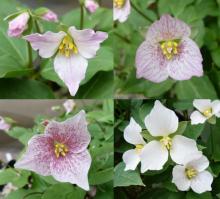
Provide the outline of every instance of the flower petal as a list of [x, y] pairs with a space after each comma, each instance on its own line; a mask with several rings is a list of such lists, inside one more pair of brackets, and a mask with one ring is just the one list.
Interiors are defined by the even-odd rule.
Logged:
[[217, 116], [218, 118], [220, 115], [219, 116], [220, 113], [220, 100], [214, 100], [212, 103], [212, 110], [213, 114]]
[[113, 11], [113, 20], [115, 21], [117, 20], [122, 23], [126, 21], [127, 20], [129, 15], [130, 15], [131, 9], [130, 0], [126, 0], [126, 1], [125, 5], [121, 8], [115, 8], [114, 6]]
[[208, 109], [212, 107], [212, 105], [211, 100], [207, 99], [197, 99], [193, 100], [193, 106], [201, 112], [203, 112]]
[[144, 146], [140, 155], [141, 163], [141, 173], [143, 173], [147, 171], [148, 170], [160, 170], [162, 169], [164, 164], [167, 162], [168, 158], [168, 153], [167, 149], [163, 147], [161, 143], [158, 141], [152, 141], [150, 142]]
[[140, 125], [131, 117], [129, 125], [125, 128], [124, 133], [124, 138], [127, 142], [132, 144], [134, 145], [141, 144], [145, 144], [145, 142], [141, 134], [142, 129]]
[[199, 48], [196, 43], [189, 38], [185, 38], [181, 40], [181, 42], [180, 51], [178, 55], [176, 55], [173, 59], [169, 61], [167, 67], [170, 78], [171, 77], [176, 80], [187, 80], [191, 78], [193, 76], [197, 76], [199, 77], [203, 75], [202, 56], [200, 51]]
[[150, 42], [157, 42], [167, 40], [180, 39], [184, 37], [189, 37], [191, 33], [190, 27], [186, 24], [184, 22], [172, 17], [169, 15], [163, 15], [160, 19], [152, 24], [149, 28], [146, 36], [146, 40]]
[[39, 55], [44, 58], [48, 58], [53, 56], [56, 52], [62, 40], [66, 34], [66, 33], [63, 32], [55, 33], [49, 31], [44, 34], [39, 34], [37, 33], [29, 35], [22, 37], [26, 40], [29, 41], [32, 47], [35, 51], [39, 50]]
[[87, 59], [95, 57], [96, 53], [100, 47], [100, 43], [101, 43], [106, 39], [108, 38], [108, 34], [107, 33], [98, 31], [96, 33], [94, 30], [90, 29], [78, 30], [74, 27], [73, 26], [69, 28], [69, 32], [73, 38], [76, 45], [81, 56], [82, 56]]
[[198, 150], [195, 140], [191, 139], [188, 138], [180, 135], [175, 135], [172, 140], [172, 146], [170, 152], [171, 159], [176, 163], [185, 165], [187, 163], [193, 159], [191, 158], [195, 158], [196, 157], [192, 154], [196, 154], [200, 155], [203, 154], [199, 151]]
[[156, 100], [153, 108], [148, 116], [146, 116], [145, 121], [145, 126], [152, 136], [166, 136], [173, 133], [177, 130], [178, 126], [178, 118], [175, 113], [175, 112], [165, 107], [160, 101]]
[[167, 65], [167, 61], [162, 54], [162, 52], [158, 45], [152, 44], [148, 41], [144, 41], [140, 46], [137, 51], [136, 56], [136, 67], [137, 71], [136, 74], [137, 78], [142, 78], [142, 77], [153, 82], [158, 83], [163, 81], [167, 79], [168, 78]]
[[213, 181], [213, 177], [208, 171], [204, 171], [199, 173], [198, 174], [191, 182], [191, 187], [193, 191], [200, 194], [207, 191], [211, 191], [212, 189], [211, 185]]
[[187, 167], [190, 166], [195, 169], [199, 172], [204, 171], [207, 167], [208, 169], [209, 163], [209, 162], [207, 158], [207, 156], [206, 158], [203, 154], [202, 156], [200, 156], [197, 158], [196, 158], [188, 163], [187, 166]]
[[58, 75], [64, 82], [68, 88], [71, 95], [74, 96], [78, 90], [80, 83], [85, 77], [86, 71], [88, 65], [88, 61], [79, 55], [73, 55], [69, 57], [66, 57], [62, 55], [58, 54], [57, 54], [54, 61], [54, 66], [55, 70]]
[[57, 122], [53, 121], [48, 124], [45, 130], [46, 133], [52, 136], [55, 141], [56, 139], [56, 141], [67, 145], [69, 151], [71, 151], [75, 153], [78, 153], [85, 150], [90, 142], [91, 138], [87, 128], [87, 124], [85, 112], [84, 109], [77, 114], [71, 118], [68, 119], [63, 122]]
[[193, 125], [205, 123], [204, 122], [208, 119], [198, 111], [194, 111], [190, 116], [192, 126]]
[[122, 158], [125, 163], [126, 167], [125, 166], [125, 171], [130, 170], [135, 170], [137, 166], [140, 161], [140, 157], [136, 151], [135, 149], [130, 149], [132, 150], [129, 150], [124, 153]]
[[80, 153], [68, 153], [66, 157], [62, 157], [58, 159], [56, 159], [56, 161], [51, 162], [50, 167], [52, 175], [55, 179], [61, 182], [69, 182], [73, 184], [75, 184], [82, 188], [86, 190], [89, 190], [88, 177], [88, 172], [91, 165], [91, 157], [88, 151], [87, 150]]
[[185, 174], [185, 167], [180, 165], [176, 165], [173, 169], [172, 174], [173, 175], [172, 182], [173, 183], [177, 186], [178, 190], [182, 191], [186, 191], [189, 190], [191, 182], [187, 178]]
[[53, 144], [53, 139], [49, 136], [51, 135], [40, 134], [42, 135], [36, 135], [31, 138], [28, 143], [27, 151], [23, 154], [22, 158], [16, 162], [15, 167], [16, 168], [24, 169], [28, 170], [33, 171], [41, 175], [46, 176], [51, 175], [49, 163], [53, 160], [54, 156], [55, 158]]

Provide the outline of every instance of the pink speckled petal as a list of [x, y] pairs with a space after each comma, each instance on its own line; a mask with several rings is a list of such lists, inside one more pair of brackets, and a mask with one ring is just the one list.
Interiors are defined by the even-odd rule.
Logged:
[[39, 34], [37, 33], [29, 35], [22, 37], [26, 40], [29, 41], [33, 49], [37, 51], [38, 49], [39, 51], [39, 55], [44, 58], [48, 58], [53, 56], [56, 52], [62, 40], [66, 34], [66, 33], [63, 32], [55, 33], [49, 31], [44, 34]]
[[152, 44], [147, 41], [144, 41], [137, 50], [136, 57], [137, 78], [142, 78], [142, 77], [146, 79], [156, 83], [161, 82], [167, 79], [168, 78], [167, 67], [167, 61], [162, 54], [160, 47], [157, 45]]
[[181, 41], [180, 54], [178, 55], [168, 62], [168, 72], [170, 77], [177, 80], [187, 80], [191, 78], [193, 76], [197, 76], [199, 77], [203, 75], [203, 71], [202, 60], [203, 62], [202, 56], [198, 47], [194, 41], [193, 41], [189, 38], [185, 38]]
[[91, 157], [88, 151], [86, 150], [80, 153], [68, 153], [66, 157], [62, 157], [50, 163], [51, 172], [53, 177], [57, 180], [63, 182], [71, 182], [69, 183], [75, 184], [82, 188], [86, 190], [89, 190], [88, 177], [88, 172], [91, 165]]
[[122, 23], [126, 21], [127, 20], [129, 15], [130, 15], [131, 9], [130, 0], [126, 0], [126, 1], [125, 5], [121, 8], [115, 8], [114, 6], [113, 11], [113, 20], [115, 21], [117, 20]]
[[56, 141], [63, 143], [65, 143], [69, 149], [69, 151], [71, 151], [75, 153], [78, 153], [86, 149], [90, 141], [90, 135], [87, 128], [87, 124], [85, 112], [84, 109], [77, 114], [71, 118], [63, 122], [57, 122], [53, 121], [48, 124], [46, 128], [46, 133], [51, 135]]
[[49, 135], [36, 135], [30, 139], [28, 143], [28, 147], [27, 150], [23, 155], [21, 159], [16, 162], [15, 167], [16, 168], [24, 169], [33, 171], [39, 174], [44, 176], [51, 175], [50, 168], [50, 163], [53, 159], [54, 155], [53, 140]]
[[98, 31], [96, 33], [94, 30], [90, 29], [78, 30], [73, 26], [69, 28], [69, 32], [73, 38], [76, 45], [79, 51], [80, 55], [84, 56], [83, 57], [88, 59], [91, 58], [95, 57], [96, 53], [100, 47], [100, 43], [101, 43], [108, 38], [108, 34], [107, 33]]
[[163, 15], [160, 19], [154, 22], [149, 28], [146, 36], [146, 40], [147, 40], [150, 42], [157, 42], [161, 41], [166, 40], [180, 39], [184, 37], [189, 37], [191, 33], [190, 27], [182, 21], [178, 19], [174, 18], [169, 15]]

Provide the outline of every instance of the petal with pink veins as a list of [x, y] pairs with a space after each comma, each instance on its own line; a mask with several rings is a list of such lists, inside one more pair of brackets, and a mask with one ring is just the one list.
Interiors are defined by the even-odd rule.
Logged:
[[32, 47], [35, 51], [39, 50], [39, 55], [43, 58], [49, 58], [53, 56], [57, 51], [59, 46], [63, 39], [66, 34], [65, 32], [54, 33], [49, 31], [44, 34], [41, 34], [37, 33], [25, 36], [23, 38], [29, 42], [31, 42], [30, 43]]

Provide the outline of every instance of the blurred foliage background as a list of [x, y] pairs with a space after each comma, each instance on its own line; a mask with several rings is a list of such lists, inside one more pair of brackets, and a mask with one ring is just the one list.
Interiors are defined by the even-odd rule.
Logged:
[[[206, 98], [212, 98], [212, 99], [220, 97], [220, 13], [220, 0], [154, 0], [131, 0], [133, 7], [130, 15], [127, 21], [123, 24], [119, 23], [114, 23], [114, 41], [115, 75], [115, 94], [116, 98], [172, 98], [181, 100], [183, 99]], [[186, 81], [175, 81], [170, 79], [158, 84], [153, 83], [144, 79], [136, 79], [135, 60], [136, 51], [138, 47], [144, 40], [145, 35], [149, 26], [162, 15], [167, 13], [182, 20], [190, 26], [192, 30], [191, 38], [199, 45], [203, 58], [204, 76], [199, 78], [195, 77]], [[138, 11], [141, 11], [145, 16], [140, 15]]]
[[128, 150], [135, 147], [124, 140], [123, 133], [125, 128], [129, 123], [131, 117], [133, 117], [137, 123], [141, 125], [142, 129], [146, 129], [144, 123], [144, 119], [150, 112], [154, 104], [154, 100], [137, 100], [115, 100], [115, 119], [114, 140], [115, 158], [114, 160], [115, 164], [114, 175], [115, 199], [216, 199], [220, 198], [220, 132], [220, 118], [217, 118], [215, 126], [208, 123], [196, 125], [191, 125], [189, 117], [194, 108], [191, 100], [184, 101], [168, 100], [160, 100], [164, 105], [175, 112], [179, 119], [179, 125], [183, 131], [182, 135], [190, 138], [196, 140], [199, 150], [202, 150], [204, 155], [209, 159], [210, 163], [208, 170], [213, 174], [214, 180], [212, 184], [212, 191], [201, 194], [197, 194], [191, 191], [184, 192], [178, 191], [176, 187], [172, 182], [172, 169], [175, 164], [173, 162], [169, 161], [165, 164], [163, 169], [159, 171], [148, 171], [140, 175], [140, 163], [136, 170], [132, 171], [124, 171], [125, 165], [122, 160], [123, 153]]

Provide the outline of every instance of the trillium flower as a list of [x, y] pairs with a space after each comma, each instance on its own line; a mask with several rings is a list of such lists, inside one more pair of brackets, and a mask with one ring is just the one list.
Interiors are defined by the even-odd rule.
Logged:
[[93, 0], [86, 0], [85, 2], [85, 6], [87, 10], [91, 13], [93, 13], [99, 8], [99, 4]]
[[139, 47], [136, 54], [136, 58], [137, 78], [144, 78], [153, 82], [158, 83], [163, 81], [170, 77], [176, 80], [188, 80], [193, 76], [197, 76], [199, 77], [203, 75], [202, 58], [199, 48], [195, 42], [189, 38], [191, 31], [189, 26], [182, 21], [179, 20], [168, 15], [163, 15], [159, 20], [155, 22], [150, 26], [148, 31], [146, 35], [145, 41]]
[[10, 37], [21, 37], [23, 32], [28, 28], [28, 22], [30, 17], [28, 12], [24, 12], [20, 14], [19, 15], [9, 22], [8, 35]]
[[62, 79], [68, 88], [71, 95], [74, 96], [78, 90], [80, 82], [84, 79], [88, 64], [88, 59], [95, 57], [97, 51], [100, 47], [100, 43], [104, 41], [108, 37], [107, 33], [103, 32], [96, 32], [91, 29], [78, 30], [73, 26], [69, 28], [67, 33], [62, 31], [55, 33], [49, 31], [44, 34], [32, 34], [24, 37], [31, 45], [34, 50], [39, 50], [39, 55], [44, 58], [49, 58], [55, 55], [54, 64], [54, 68], [59, 77]]
[[200, 154], [198, 155], [192, 155], [187, 161], [185, 160], [184, 164], [180, 165], [176, 165], [173, 169], [173, 173], [172, 171], [173, 177], [172, 182], [175, 184], [180, 191], [186, 191], [190, 189], [190, 187], [191, 187], [193, 191], [200, 194], [207, 191], [211, 191], [212, 190], [211, 185], [213, 181], [213, 177], [210, 172], [209, 172], [204, 169], [207, 169], [209, 164], [209, 163], [208, 159], [204, 156]]
[[131, 11], [131, 9], [130, 0], [113, 0], [113, 17], [115, 22], [117, 20], [122, 23], [126, 21]]
[[90, 135], [87, 129], [87, 124], [84, 111], [82, 111], [73, 117], [63, 122], [52, 121], [46, 126], [44, 134], [40, 134], [36, 135], [29, 140], [27, 150], [22, 157], [15, 165], [16, 168], [24, 169], [32, 171], [44, 176], [53, 176], [57, 181], [64, 182], [68, 182], [74, 184], [76, 184], [80, 187], [86, 190], [89, 190], [88, 177], [88, 173], [91, 163], [91, 157], [87, 149], [88, 145], [90, 141]]
[[155, 101], [154, 106], [149, 115], [146, 116], [145, 121], [145, 125], [151, 136], [156, 138], [145, 145], [141, 154], [140, 153], [141, 165], [141, 171], [142, 173], [148, 170], [161, 170], [168, 159], [169, 153], [171, 158], [174, 162], [178, 164], [182, 164], [182, 159], [189, 156], [194, 153], [202, 153], [199, 152], [195, 141], [184, 136], [180, 135], [174, 135], [178, 128], [178, 118], [175, 113], [175, 112], [169, 109], [162, 105], [160, 101]]
[[0, 130], [7, 131], [5, 132], [9, 131], [9, 130], [11, 126], [10, 124], [6, 122], [4, 118], [0, 116]]
[[58, 17], [56, 13], [50, 10], [46, 10], [48, 11], [44, 13], [41, 17], [43, 20], [48, 21], [54, 22], [58, 22]]
[[72, 112], [73, 109], [76, 105], [74, 101], [75, 100], [70, 99], [68, 100], [66, 100], [63, 104], [64, 107], [67, 115], [68, 114], [71, 112]]
[[203, 123], [207, 120], [211, 122], [212, 117], [215, 121], [215, 117], [220, 117], [220, 100], [215, 100], [212, 102], [208, 99], [195, 99], [193, 102], [193, 106], [197, 109], [199, 110], [197, 112], [197, 110], [193, 112], [190, 117], [191, 121], [191, 124], [198, 124]]
[[135, 145], [135, 149], [133, 149], [129, 150], [124, 153], [122, 158], [125, 163], [126, 167], [125, 166], [125, 171], [128, 170], [135, 170], [138, 164], [141, 160], [140, 154], [141, 154], [144, 147], [146, 143], [143, 138], [141, 134], [142, 129], [140, 125], [136, 123], [136, 121], [132, 118], [131, 117], [129, 125], [125, 128], [124, 133], [124, 139], [129, 143]]

